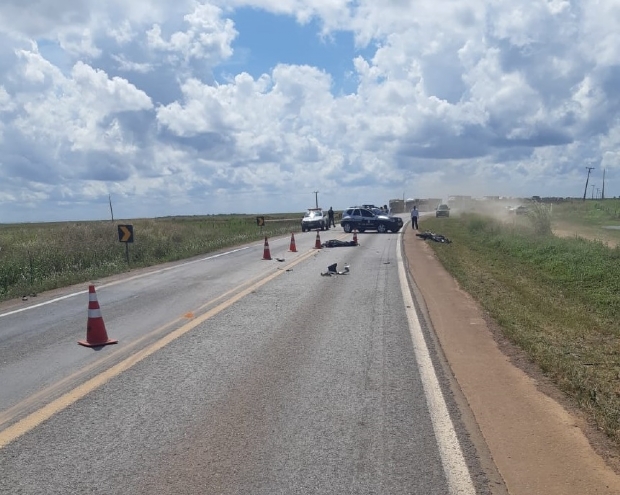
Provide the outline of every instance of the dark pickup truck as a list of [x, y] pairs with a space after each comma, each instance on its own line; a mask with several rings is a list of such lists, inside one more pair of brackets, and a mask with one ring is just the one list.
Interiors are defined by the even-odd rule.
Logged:
[[388, 231], [397, 232], [403, 227], [403, 221], [400, 217], [392, 216], [381, 212], [380, 210], [360, 207], [351, 207], [344, 211], [340, 223], [345, 232], [349, 233], [356, 229], [359, 233], [368, 230], [375, 230], [381, 234]]

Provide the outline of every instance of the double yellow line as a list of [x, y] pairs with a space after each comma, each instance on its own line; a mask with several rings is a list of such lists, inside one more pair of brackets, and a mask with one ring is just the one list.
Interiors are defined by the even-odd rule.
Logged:
[[[166, 335], [157, 341], [90, 379], [37, 410], [0, 432], [0, 449], [37, 426], [57, 413], [63, 410], [107, 382], [180, 337], [245, 297], [252, 292], [284, 273], [290, 268], [315, 255], [318, 251], [309, 251], [268, 276], [259, 276], [260, 279], [215, 307], [196, 317], [192, 314], [187, 314], [186, 317], [192, 317], [192, 320]], [[233, 289], [219, 298], [225, 297], [239, 289]], [[198, 312], [213, 302], [209, 302], [197, 310]], [[19, 404], [10, 410], [19, 409]]]

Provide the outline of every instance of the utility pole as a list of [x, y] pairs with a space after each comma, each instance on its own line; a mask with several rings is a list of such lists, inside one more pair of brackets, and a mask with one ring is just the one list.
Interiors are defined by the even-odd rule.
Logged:
[[314, 191], [315, 197], [315, 201], [316, 207], [318, 210], [318, 195], [319, 191]]
[[595, 168], [593, 167], [586, 167], [586, 168], [588, 171], [588, 173], [585, 188], [584, 192], [583, 201], [585, 201], [586, 197], [588, 184], [590, 172]]
[[593, 184], [591, 185], [592, 189], [591, 199], [594, 199], [594, 192], [595, 184]]
[[604, 169], [603, 174], [603, 181], [602, 188], [601, 199], [604, 200], [605, 198], [604, 194], [605, 184], [605, 175], [606, 169]]
[[111, 194], [109, 194], [109, 203], [111, 214], [111, 218], [112, 222], [114, 222], [113, 209], [112, 210]]

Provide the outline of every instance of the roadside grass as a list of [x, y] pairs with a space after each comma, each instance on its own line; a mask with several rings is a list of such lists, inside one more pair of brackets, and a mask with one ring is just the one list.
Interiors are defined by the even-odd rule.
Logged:
[[[457, 218], [425, 220], [421, 227], [446, 236], [452, 240], [451, 244], [430, 243], [442, 263], [455, 277], [463, 288], [475, 298], [502, 329], [506, 336], [525, 351], [531, 360], [565, 392], [576, 400], [579, 405], [616, 444], [620, 443], [620, 248], [608, 248], [604, 243], [580, 238], [561, 238], [539, 232], [541, 220], [525, 216], [508, 223], [476, 214], [464, 214]], [[576, 217], [574, 208], [571, 214]]]
[[610, 246], [620, 245], [620, 200], [613, 199], [605, 200], [574, 200], [553, 206], [552, 214], [554, 231], [560, 235], [567, 235], [571, 233], [572, 237], [578, 236], [598, 240]]
[[[127, 271], [131, 268], [139, 268], [187, 258], [254, 241], [267, 237], [279, 236], [299, 231], [302, 214], [264, 215], [265, 227], [257, 227], [256, 217], [245, 215], [225, 215], [137, 219], [126, 221], [106, 221], [0, 225], [0, 301], [32, 294]], [[127, 263], [125, 245], [118, 240], [118, 224], [133, 224], [134, 242], [129, 245], [129, 266]]]
[[579, 225], [591, 227], [601, 227], [620, 224], [620, 199], [591, 200], [587, 199], [586, 201], [580, 200], [573, 200], [566, 202], [553, 205], [553, 217], [557, 222], [570, 223], [574, 225]]

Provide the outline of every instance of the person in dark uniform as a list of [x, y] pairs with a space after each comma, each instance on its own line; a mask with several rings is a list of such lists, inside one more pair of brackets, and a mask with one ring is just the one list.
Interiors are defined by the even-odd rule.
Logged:
[[415, 205], [414, 205], [412, 210], [411, 211], [411, 225], [412, 229], [418, 230], [418, 225], [419, 211]]
[[331, 226], [335, 227], [334, 214], [334, 212], [331, 206], [330, 207], [328, 211], [328, 216], [329, 222], [328, 224], [331, 228]]

